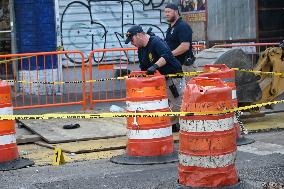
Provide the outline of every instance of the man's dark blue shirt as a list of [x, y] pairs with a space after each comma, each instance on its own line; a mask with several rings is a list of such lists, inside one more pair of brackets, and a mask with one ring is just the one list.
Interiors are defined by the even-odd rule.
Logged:
[[190, 47], [189, 51], [176, 57], [181, 63], [182, 65], [185, 61], [185, 60], [189, 54], [187, 53], [192, 53], [192, 30], [190, 26], [184, 21], [183, 21], [180, 17], [172, 27], [170, 25], [166, 32], [166, 36], [165, 41], [172, 51], [178, 47], [182, 42], [188, 42], [190, 43]]
[[173, 55], [171, 51], [167, 45], [160, 37], [156, 36], [150, 36], [149, 41], [146, 47], [138, 48], [138, 56], [140, 64], [140, 70], [145, 71], [150, 67], [162, 57], [166, 60], [166, 65], [162, 66], [157, 69], [162, 75], [178, 73], [182, 72], [182, 68], [180, 63]]

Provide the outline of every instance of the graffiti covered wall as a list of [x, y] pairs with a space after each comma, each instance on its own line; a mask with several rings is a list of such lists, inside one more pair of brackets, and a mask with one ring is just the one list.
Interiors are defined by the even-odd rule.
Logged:
[[150, 26], [153, 28], [153, 32], [164, 39], [164, 33], [168, 26], [163, 17], [163, 9], [168, 0], [136, 0], [132, 1], [122, 0], [79, 0], [59, 0], [58, 3], [57, 26], [57, 31], [58, 45], [60, 45], [66, 50], [79, 50], [83, 52], [86, 58], [92, 49], [107, 48], [132, 47], [123, 43], [126, 40], [124, 35], [129, 27], [134, 24], [140, 24], [146, 32]]

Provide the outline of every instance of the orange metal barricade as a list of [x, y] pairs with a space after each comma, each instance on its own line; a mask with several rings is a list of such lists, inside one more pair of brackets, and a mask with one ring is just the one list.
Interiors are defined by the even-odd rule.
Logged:
[[[112, 49], [103, 49], [93, 50], [89, 56], [89, 70], [86, 71], [84, 56], [81, 51], [66, 51], [44, 52], [16, 54], [0, 55], [0, 79], [9, 81], [12, 87], [13, 109], [16, 110], [20, 109], [37, 108], [72, 105], [82, 105], [84, 110], [86, 110], [87, 102], [87, 90], [89, 90], [90, 104], [90, 109], [92, 109], [94, 103], [101, 102], [125, 101], [125, 83], [124, 79], [118, 80], [111, 78], [127, 75], [130, 71], [140, 70], [137, 64], [137, 48], [114, 48]], [[205, 49], [205, 45], [195, 44], [193, 47], [194, 55]], [[102, 81], [89, 82], [88, 89], [86, 85], [86, 76], [87, 72], [89, 76], [88, 80], [105, 79]]]
[[237, 43], [235, 44], [226, 44], [214, 45], [213, 48], [225, 48], [240, 47], [244, 47], [248, 46], [246, 47], [253, 46], [258, 47], [263, 46], [268, 47], [273, 46], [277, 46], [280, 44], [278, 43]]
[[198, 53], [206, 48], [205, 43], [204, 45], [202, 44], [194, 44], [192, 45], [193, 49], [192, 47], [193, 52], [195, 55], [198, 54]]
[[256, 64], [258, 59], [258, 55], [262, 52], [269, 47], [272, 47], [279, 46], [279, 43], [237, 43], [235, 44], [225, 44], [215, 45], [211, 48], [240, 48], [244, 50], [247, 54], [251, 56], [251, 61], [254, 63], [252, 64]]
[[48, 52], [28, 53], [18, 54], [0, 55], [0, 65], [2, 65], [0, 75], [0, 79], [5, 80], [10, 80], [10, 84], [13, 86], [12, 91], [13, 105], [15, 110], [20, 109], [36, 108], [71, 105], [82, 105], [84, 110], [86, 110], [86, 92], [85, 73], [84, 56], [82, 52], [78, 51], [56, 51], [54, 52]]
[[[125, 92], [125, 79], [117, 80], [118, 79], [110, 80], [113, 78], [120, 77], [129, 74], [129, 70], [139, 70], [136, 64], [138, 60], [136, 53], [137, 49], [135, 48], [113, 48], [111, 49], [100, 49], [94, 50], [90, 53], [89, 58], [89, 68], [90, 90], [89, 94], [90, 102], [90, 109], [94, 109], [93, 108], [94, 103], [101, 102], [126, 101]], [[104, 79], [104, 81], [94, 81], [98, 79]]]
[[[91, 81], [89, 86], [90, 108], [93, 109], [94, 104], [100, 102], [126, 101], [125, 88], [125, 79], [117, 80], [116, 79], [112, 80], [111, 78], [127, 75], [131, 71], [135, 71], [140, 70], [137, 63], [138, 63], [137, 48], [113, 48], [111, 49], [100, 49], [94, 50], [90, 53], [89, 58], [89, 78]], [[193, 45], [194, 54], [197, 54], [204, 49], [205, 49], [205, 45]], [[103, 81], [94, 81], [97, 79], [106, 79]]]

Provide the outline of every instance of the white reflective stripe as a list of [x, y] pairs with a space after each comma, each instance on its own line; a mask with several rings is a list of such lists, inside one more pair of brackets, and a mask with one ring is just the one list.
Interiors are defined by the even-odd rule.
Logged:
[[13, 107], [11, 106], [12, 107], [8, 107], [0, 108], [0, 115], [13, 115]]
[[142, 130], [128, 130], [127, 136], [128, 134], [128, 139], [151, 139], [158, 138], [167, 137], [172, 135], [172, 128], [171, 126], [169, 127], [156, 129]]
[[232, 90], [232, 99], [237, 99], [237, 94], [236, 90]]
[[169, 107], [168, 100], [169, 99], [161, 99], [161, 100], [143, 101], [136, 102], [130, 101], [126, 101], [126, 109], [129, 111], [138, 111], [155, 110], [164, 109]]
[[12, 135], [6, 135], [0, 136], [0, 145], [4, 145], [14, 143], [16, 143], [16, 138], [15, 134], [10, 134]]
[[232, 129], [234, 127], [233, 122], [234, 124], [234, 120], [233, 117], [229, 117], [231, 118], [227, 118], [216, 120], [186, 120], [180, 119], [179, 124], [180, 122], [180, 130], [187, 132], [206, 132], [223, 131]]
[[234, 164], [236, 159], [236, 152], [234, 152], [229, 154], [216, 156], [194, 156], [182, 154], [180, 152], [179, 157], [179, 163], [184, 166], [193, 166], [205, 168], [219, 168]]
[[234, 118], [234, 123], [239, 123], [238, 120], [237, 116], [236, 115], [235, 113]]

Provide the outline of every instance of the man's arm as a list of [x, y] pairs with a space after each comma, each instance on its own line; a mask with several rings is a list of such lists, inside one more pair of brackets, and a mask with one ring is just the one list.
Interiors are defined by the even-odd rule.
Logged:
[[156, 40], [153, 46], [153, 48], [156, 54], [160, 57], [152, 66], [147, 69], [147, 73], [145, 74], [154, 74], [157, 68], [162, 67], [167, 64], [167, 61], [169, 61], [169, 57], [171, 53], [171, 52], [167, 45], [161, 40]]
[[152, 66], [148, 68], [146, 73], [147, 75], [151, 75], [155, 73], [156, 70], [160, 67], [164, 66], [166, 64], [166, 60], [162, 57], [161, 56], [158, 60], [158, 61], [155, 62]]
[[147, 68], [143, 62], [142, 55], [141, 54], [141, 50], [138, 50], [138, 54], [139, 66], [141, 70], [142, 71], [146, 71], [148, 67]]
[[160, 67], [161, 67], [167, 64], [170, 60], [170, 58], [172, 55], [171, 51], [164, 41], [160, 39], [161, 40], [156, 40], [156, 43], [154, 44], [154, 48], [153, 48], [156, 53], [160, 58], [158, 60], [155, 64], [156, 64]]
[[166, 63], [166, 62], [165, 58], [161, 57], [160, 57], [156, 63], [154, 64], [156, 64], [160, 67], [164, 66]]
[[183, 23], [182, 22], [182, 26], [179, 27], [177, 31], [177, 37], [180, 44], [177, 48], [172, 51], [172, 52], [174, 56], [178, 56], [188, 51], [189, 51], [190, 47], [190, 43], [192, 42], [192, 29], [187, 24]]
[[180, 55], [188, 51], [190, 47], [190, 43], [188, 42], [182, 42], [177, 48], [172, 51], [173, 55], [176, 56]]

